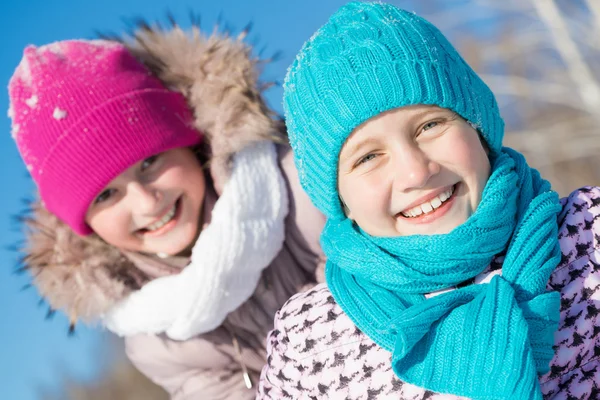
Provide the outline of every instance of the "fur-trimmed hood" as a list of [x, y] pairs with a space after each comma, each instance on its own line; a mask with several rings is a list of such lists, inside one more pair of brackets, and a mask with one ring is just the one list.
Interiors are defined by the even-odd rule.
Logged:
[[[236, 37], [215, 33], [206, 37], [196, 25], [186, 32], [175, 24], [168, 29], [141, 23], [132, 36], [121, 40], [166, 86], [184, 94], [194, 114], [195, 127], [202, 132], [209, 147], [209, 166], [218, 193], [228, 176], [231, 156], [250, 144], [262, 140], [283, 141], [285, 136], [283, 122], [267, 106], [261, 93], [266, 86], [259, 82], [261, 61], [252, 57], [250, 47], [244, 42], [245, 32]], [[135, 266], [134, 258], [107, 244], [95, 235], [81, 237], [45, 209], [40, 201], [33, 203], [30, 213], [24, 218], [26, 229], [26, 243], [23, 249], [24, 268], [31, 272], [34, 285], [53, 310], [60, 310], [66, 313], [74, 325], [77, 320], [93, 321], [130, 292], [139, 288], [149, 279], [147, 274]]]

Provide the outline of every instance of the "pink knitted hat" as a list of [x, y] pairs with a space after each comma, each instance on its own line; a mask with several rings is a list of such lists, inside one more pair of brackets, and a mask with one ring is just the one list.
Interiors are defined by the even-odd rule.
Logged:
[[202, 135], [192, 127], [192, 115], [182, 94], [168, 90], [137, 61], [122, 44], [108, 41], [84, 41], [74, 40], [54, 43], [37, 48], [31, 45], [25, 49], [23, 58], [9, 83], [10, 110], [9, 115], [12, 119], [12, 134], [21, 155], [39, 190], [41, 198], [48, 210], [56, 215], [80, 235], [90, 234], [91, 230], [84, 220], [87, 209], [93, 200], [106, 185], [130, 166], [147, 157], [170, 149], [198, 144]]

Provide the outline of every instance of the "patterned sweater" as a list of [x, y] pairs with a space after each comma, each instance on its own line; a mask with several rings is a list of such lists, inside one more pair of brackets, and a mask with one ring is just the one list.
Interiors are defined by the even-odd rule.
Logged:
[[[274, 329], [267, 339], [268, 363], [263, 369], [257, 399], [325, 399], [380, 400], [391, 399], [422, 400], [447, 400], [460, 398], [455, 396], [435, 393], [400, 381], [391, 370], [390, 353], [377, 345], [356, 327], [335, 301], [327, 287], [323, 283], [309, 291], [294, 295], [276, 315]], [[548, 373], [539, 378], [545, 400], [572, 399], [600, 399], [600, 284], [600, 187], [583, 187], [561, 201], [563, 209], [559, 217], [559, 239], [563, 258], [549, 279], [547, 288], [561, 293], [561, 322], [555, 336], [555, 354]], [[488, 281], [491, 276], [501, 272], [502, 257], [497, 257], [487, 269], [470, 284], [476, 284]]]

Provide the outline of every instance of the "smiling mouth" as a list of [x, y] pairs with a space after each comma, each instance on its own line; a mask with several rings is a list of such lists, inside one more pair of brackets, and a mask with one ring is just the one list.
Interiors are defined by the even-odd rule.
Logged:
[[181, 198], [178, 198], [171, 208], [158, 221], [154, 222], [146, 227], [138, 230], [138, 233], [145, 235], [150, 235], [161, 234], [165, 231], [169, 229], [176, 224], [178, 218], [180, 213], [181, 203]]
[[441, 207], [451, 199], [452, 199], [455, 192], [458, 184], [456, 184], [447, 190], [441, 193], [435, 197], [417, 206], [401, 212], [398, 214], [405, 218], [410, 219], [420, 218], [433, 213]]

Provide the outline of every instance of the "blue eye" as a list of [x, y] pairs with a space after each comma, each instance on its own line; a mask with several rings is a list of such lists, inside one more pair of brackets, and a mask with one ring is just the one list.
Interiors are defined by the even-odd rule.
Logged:
[[94, 204], [98, 204], [108, 200], [114, 193], [115, 191], [115, 189], [106, 189], [97, 196], [94, 201]]
[[158, 157], [158, 155], [154, 155], [145, 159], [142, 163], [140, 168], [142, 172], [149, 168], [154, 164]]
[[426, 131], [433, 128], [438, 125], [439, 122], [437, 121], [432, 121], [427, 123], [423, 126], [423, 130]]
[[375, 154], [369, 154], [359, 160], [356, 165], [357, 166], [365, 163], [374, 159], [377, 155]]

